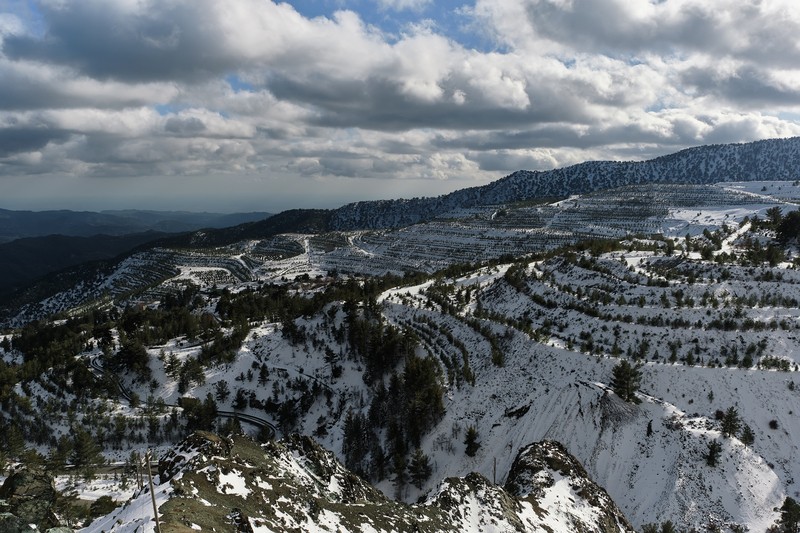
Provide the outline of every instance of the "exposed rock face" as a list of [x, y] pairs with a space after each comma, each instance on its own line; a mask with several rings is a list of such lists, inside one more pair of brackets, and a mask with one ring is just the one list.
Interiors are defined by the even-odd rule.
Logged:
[[[33, 469], [25, 469], [15, 472], [9, 476], [0, 488], [0, 500], [4, 500], [0, 505], [0, 510], [19, 519], [20, 523], [25, 526], [31, 523], [43, 531], [47, 529], [56, 527], [60, 524], [51, 510], [56, 500], [57, 494], [52, 477], [42, 471]], [[4, 513], [0, 518], [0, 531], [14, 531], [14, 519]], [[30, 531], [30, 529], [20, 529], [20, 531]]]
[[[308, 437], [294, 436], [260, 445], [245, 437], [228, 440], [206, 433], [198, 433], [188, 438], [162, 461], [162, 484], [156, 488], [156, 499], [165, 502], [160, 505], [162, 532], [177, 532], [201, 530], [266, 532], [319, 530], [340, 531], [457, 532], [480, 531], [507, 532], [569, 532], [626, 533], [633, 530], [605, 492], [589, 480], [580, 464], [555, 442], [530, 446], [520, 455], [509, 478], [513, 492], [493, 484], [478, 474], [445, 480], [425, 504], [409, 505], [390, 500], [368, 483], [344, 468], [333, 455]], [[90, 533], [121, 527], [120, 531], [132, 531], [151, 522], [150, 516], [131, 514], [129, 509], [148, 508], [149, 494], [141, 493], [138, 501], [96, 521], [84, 531]]]
[[0, 513], [0, 531], [7, 533], [33, 533], [38, 531], [18, 517], [10, 513]]
[[196, 431], [168, 452], [166, 456], [159, 461], [159, 476], [162, 482], [171, 479], [199, 455], [201, 460], [206, 460], [213, 456], [228, 457], [232, 443], [212, 433], [203, 431]]
[[[531, 444], [521, 450], [512, 465], [505, 487], [509, 493], [524, 501], [529, 501], [534, 505], [543, 501], [558, 500], [561, 495], [574, 503], [572, 510], [566, 506], [559, 506], [572, 520], [573, 532], [600, 532], [605, 533], [625, 531], [635, 531], [605, 490], [592, 481], [581, 464], [560, 443], [553, 441], [543, 441]], [[591, 520], [585, 519], [591, 516]]]

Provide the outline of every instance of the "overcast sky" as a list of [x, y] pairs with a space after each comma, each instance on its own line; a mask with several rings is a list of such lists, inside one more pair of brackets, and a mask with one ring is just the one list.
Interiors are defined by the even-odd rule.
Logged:
[[793, 0], [479, 0], [473, 2], [421, 0], [300, 0], [277, 4], [264, 0], [0, 0], [0, 208], [69, 209], [138, 208], [237, 211], [337, 206], [354, 200], [435, 195], [492, 181], [518, 169], [550, 169], [592, 159], [643, 159], [695, 145], [800, 135], [800, 3]]

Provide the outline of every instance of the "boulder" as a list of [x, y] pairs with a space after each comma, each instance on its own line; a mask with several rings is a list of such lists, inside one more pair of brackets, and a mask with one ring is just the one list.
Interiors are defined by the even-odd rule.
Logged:
[[[52, 477], [41, 470], [35, 469], [23, 469], [13, 473], [6, 480], [0, 488], [0, 500], [4, 500], [3, 510], [18, 518], [22, 524], [33, 524], [43, 531], [60, 525], [52, 510], [57, 498], [57, 494]], [[1, 531], [7, 531], [1, 527]]]

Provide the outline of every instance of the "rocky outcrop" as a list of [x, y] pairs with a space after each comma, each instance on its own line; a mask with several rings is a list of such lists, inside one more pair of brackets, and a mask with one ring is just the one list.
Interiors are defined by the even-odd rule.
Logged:
[[36, 531], [31, 529], [27, 525], [35, 525], [41, 532], [60, 525], [52, 510], [57, 498], [57, 492], [55, 488], [53, 478], [41, 470], [31, 469], [24, 469], [13, 473], [7, 478], [0, 489], [0, 531], [16, 531], [20, 527], [19, 531]]
[[[207, 433], [197, 433], [187, 439], [161, 461], [162, 484], [156, 488], [157, 499], [165, 501], [159, 509], [163, 531], [219, 530], [256, 531], [300, 531], [319, 528], [322, 523], [329, 531], [354, 531], [463, 532], [476, 531], [553, 533], [557, 531], [609, 533], [633, 531], [606, 493], [589, 480], [580, 464], [555, 443], [530, 446], [518, 459], [510, 476], [510, 486], [503, 488], [476, 474], [445, 480], [425, 504], [409, 505], [390, 500], [364, 480], [345, 469], [330, 451], [324, 449], [311, 438], [294, 435], [281, 440], [260, 444], [241, 436], [229, 440]], [[94, 522], [85, 532], [101, 532], [123, 524], [130, 530], [149, 523], [150, 515], [132, 516], [129, 509], [148, 508], [150, 494], [141, 493], [140, 500]]]
[[572, 531], [585, 533], [592, 532], [606, 533], [617, 532], [634, 532], [633, 528], [605, 490], [591, 480], [583, 466], [566, 449], [562, 444], [554, 441], [543, 441], [528, 445], [520, 451], [511, 467], [505, 487], [508, 492], [521, 500], [530, 502], [534, 505], [539, 505], [543, 501], [556, 501], [561, 496], [563, 500], [574, 502], [572, 510], [563, 505], [562, 509], [572, 522]]

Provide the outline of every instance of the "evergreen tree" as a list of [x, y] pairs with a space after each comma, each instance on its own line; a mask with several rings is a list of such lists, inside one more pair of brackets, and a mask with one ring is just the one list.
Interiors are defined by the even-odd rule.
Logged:
[[395, 454], [393, 457], [393, 469], [395, 476], [394, 482], [397, 496], [402, 497], [407, 482], [406, 465], [405, 457], [401, 454]]
[[369, 450], [370, 432], [365, 416], [360, 413], [355, 413], [348, 411], [344, 425], [344, 432], [342, 444], [342, 453], [344, 457], [346, 467], [359, 475], [365, 476], [366, 471], [364, 461]]
[[25, 448], [25, 441], [24, 436], [17, 424], [7, 424], [0, 436], [0, 442], [2, 442], [9, 458], [19, 458]]
[[775, 228], [779, 227], [783, 219], [782, 211], [780, 206], [775, 206], [767, 209], [766, 214], [768, 220], [771, 225]]
[[70, 457], [71, 462], [81, 471], [84, 477], [88, 479], [93, 477], [96, 466], [104, 461], [100, 452], [100, 448], [91, 434], [83, 428], [77, 428], [73, 433], [73, 445]]
[[708, 451], [705, 456], [706, 462], [708, 466], [715, 467], [718, 463], [722, 448], [721, 444], [716, 440], [714, 440], [708, 443]]
[[792, 498], [787, 496], [780, 510], [781, 515], [779, 521], [780, 531], [788, 533], [800, 533], [800, 504]]
[[623, 360], [613, 368], [612, 373], [611, 387], [620, 398], [627, 402], [640, 403], [640, 401], [635, 395], [636, 390], [638, 389], [641, 378], [641, 372], [639, 366], [633, 367], [627, 360]]
[[228, 383], [224, 378], [216, 383], [215, 388], [215, 396], [218, 401], [224, 403], [230, 395], [230, 391]]
[[419, 489], [422, 489], [422, 486], [432, 474], [432, 467], [428, 456], [419, 448], [417, 448], [412, 457], [409, 467], [409, 471], [412, 483]]
[[777, 231], [778, 238], [783, 242], [787, 242], [800, 236], [800, 211], [793, 211], [785, 215], [778, 226]]
[[741, 424], [738, 413], [735, 407], [731, 406], [726, 411], [722, 420], [721, 431], [724, 436], [729, 438], [735, 435], [738, 431]]
[[741, 434], [740, 439], [745, 446], [750, 446], [754, 443], [755, 437], [754, 433], [749, 425], [744, 425]]
[[663, 523], [662, 524], [660, 531], [660, 533], [677, 533], [677, 530], [674, 525], [670, 520], [668, 520]]
[[480, 443], [477, 441], [478, 437], [478, 432], [475, 426], [469, 426], [466, 432], [465, 441], [464, 440], [465, 447], [465, 453], [472, 458], [480, 447]]

